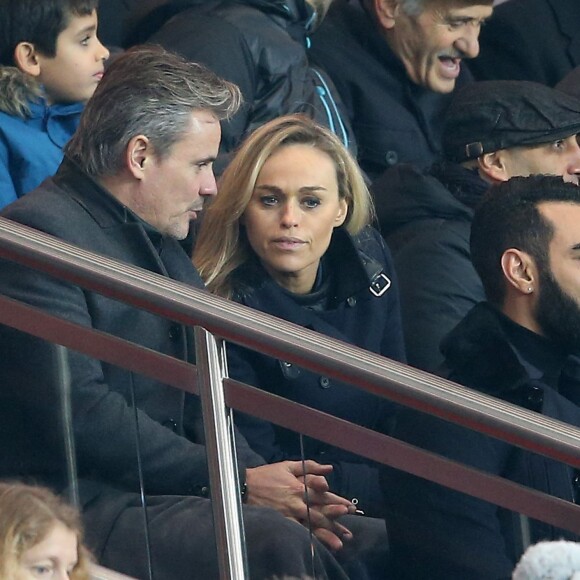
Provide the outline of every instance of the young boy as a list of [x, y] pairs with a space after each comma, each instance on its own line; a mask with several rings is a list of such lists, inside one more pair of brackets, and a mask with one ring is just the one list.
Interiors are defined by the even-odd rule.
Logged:
[[76, 129], [84, 104], [93, 93], [104, 72], [104, 64], [110, 53], [97, 38], [97, 0], [0, 0], [0, 208], [26, 193], [55, 172], [62, 159], [62, 149]]

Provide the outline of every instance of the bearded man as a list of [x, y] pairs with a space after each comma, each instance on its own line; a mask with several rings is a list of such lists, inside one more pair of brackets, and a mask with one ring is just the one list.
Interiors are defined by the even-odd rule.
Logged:
[[[487, 299], [473, 308], [442, 343], [448, 379], [567, 423], [580, 426], [580, 243], [580, 191], [577, 185], [553, 176], [516, 177], [492, 188], [475, 213], [471, 231], [471, 257], [483, 284]], [[495, 580], [509, 577], [525, 546], [525, 534], [533, 543], [570, 536], [567, 532], [531, 519], [523, 535], [521, 517], [497, 506], [410, 475], [385, 469], [383, 482], [390, 507], [389, 532], [400, 578]], [[579, 501], [579, 476], [571, 467], [429, 415], [406, 411], [399, 416], [395, 435], [401, 439], [447, 457], [572, 502]]]

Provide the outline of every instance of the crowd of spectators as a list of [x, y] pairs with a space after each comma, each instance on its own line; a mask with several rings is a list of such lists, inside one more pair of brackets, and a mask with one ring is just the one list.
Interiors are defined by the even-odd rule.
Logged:
[[[580, 245], [580, 8], [575, 0], [109, 0], [0, 0], [0, 215], [79, 246], [423, 370], [538, 413], [580, 426], [580, 288], [574, 268]], [[101, 564], [134, 577], [167, 580], [219, 577], [200, 400], [159, 382], [71, 351], [72, 424], [77, 452], [79, 513], [60, 498], [70, 492], [59, 431], [61, 416], [53, 346], [13, 328], [0, 325], [0, 480], [0, 566], [6, 578], [87, 578], [91, 552]], [[506, 580], [528, 544], [575, 536], [531, 520], [523, 533], [519, 515], [241, 413], [235, 420], [237, 468], [251, 578]], [[572, 468], [288, 363], [232, 344], [227, 347], [231, 378], [572, 502], [580, 500], [579, 476]], [[178, 359], [195, 362], [192, 329], [0, 258], [0, 293], [72, 322], [116, 336]]]

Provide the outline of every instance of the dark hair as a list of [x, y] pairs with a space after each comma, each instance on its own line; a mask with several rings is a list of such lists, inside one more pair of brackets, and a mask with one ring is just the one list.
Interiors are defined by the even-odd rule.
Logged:
[[514, 177], [506, 182], [491, 187], [476, 210], [471, 228], [470, 250], [472, 262], [482, 281], [487, 298], [493, 305], [502, 306], [505, 294], [505, 283], [501, 265], [502, 254], [509, 248], [516, 248], [529, 254], [535, 261], [540, 270], [549, 270], [549, 245], [554, 233], [553, 224], [542, 216], [538, 209], [539, 204], [545, 202], [560, 202], [580, 204], [580, 189], [576, 184], [564, 182], [561, 176], [536, 175], [527, 177]]
[[7, 66], [14, 66], [14, 51], [17, 45], [22, 42], [31, 42], [39, 52], [48, 57], [56, 57], [56, 46], [58, 37], [62, 31], [66, 29], [73, 15], [80, 16], [89, 15], [98, 7], [98, 0], [0, 0], [0, 65]]
[[171, 146], [181, 138], [190, 126], [192, 112], [196, 110], [210, 111], [220, 120], [230, 117], [236, 112], [241, 102], [241, 94], [237, 86], [220, 78], [204, 66], [191, 62], [156, 45], [141, 45], [128, 50], [113, 61], [84, 110], [76, 133], [65, 148], [66, 155], [73, 160], [88, 174], [94, 177], [116, 174], [123, 162], [123, 154], [130, 140], [140, 134], [147, 136], [160, 159], [169, 154]]

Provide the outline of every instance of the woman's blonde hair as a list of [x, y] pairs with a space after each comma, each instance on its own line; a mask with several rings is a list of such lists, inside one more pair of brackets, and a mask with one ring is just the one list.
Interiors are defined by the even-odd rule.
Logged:
[[78, 547], [78, 562], [70, 576], [71, 580], [89, 580], [89, 565], [92, 559], [82, 543], [83, 539], [82, 528], [78, 512], [46, 488], [16, 483], [0, 483], [0, 579], [16, 577], [16, 570], [24, 553], [45, 539], [57, 523], [62, 524], [77, 535]]
[[336, 169], [339, 197], [346, 200], [348, 210], [344, 226], [352, 234], [356, 234], [371, 221], [374, 215], [372, 200], [359, 166], [337, 137], [329, 130], [303, 115], [288, 115], [272, 120], [259, 128], [244, 141], [225, 171], [220, 181], [217, 196], [205, 213], [195, 247], [193, 261], [210, 291], [219, 295], [230, 298], [232, 294], [232, 276], [235, 270], [249, 260], [253, 252], [240, 225], [240, 220], [251, 199], [257, 179], [266, 161], [281, 147], [292, 145], [307, 145], [327, 154], [332, 160]]

